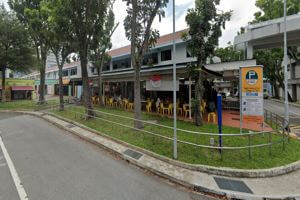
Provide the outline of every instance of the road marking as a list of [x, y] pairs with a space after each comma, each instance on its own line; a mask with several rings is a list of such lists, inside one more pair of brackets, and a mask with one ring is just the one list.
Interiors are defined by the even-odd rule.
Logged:
[[24, 188], [21, 182], [17, 172], [13, 163], [7, 151], [2, 139], [1, 134], [0, 136], [0, 144], [4, 157], [6, 161], [12, 177], [17, 190], [20, 198], [20, 200], [29, 200], [29, 198], [28, 198]]

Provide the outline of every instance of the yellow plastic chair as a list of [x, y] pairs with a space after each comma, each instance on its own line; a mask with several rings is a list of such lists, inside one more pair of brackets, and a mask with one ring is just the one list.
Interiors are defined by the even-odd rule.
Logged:
[[94, 104], [95, 106], [96, 102], [96, 97], [93, 96], [92, 99], [92, 104]]
[[123, 100], [124, 104], [123, 102], [123, 108], [126, 109], [127, 109], [129, 101], [126, 99]]
[[188, 108], [186, 108], [188, 107], [184, 105], [183, 107], [183, 111], [186, 118], [188, 115], [189, 113], [190, 115], [191, 110]]
[[110, 98], [109, 101], [109, 106], [113, 107], [113, 102], [114, 104], [113, 99], [114, 98]]
[[133, 111], [133, 103], [128, 103], [128, 109], [129, 111]]
[[208, 121], [209, 123], [212, 119], [213, 123], [216, 123], [216, 113], [214, 112], [210, 112], [208, 115]]
[[164, 107], [163, 103], [160, 103], [160, 113], [164, 115], [166, 110], [166, 113], [168, 113], [168, 109], [170, 109], [168, 107]]
[[183, 113], [183, 109], [180, 107], [179, 106], [179, 101], [177, 101], [176, 106], [177, 115], [181, 115], [182, 117]]
[[168, 114], [171, 115], [173, 114], [173, 104], [171, 102], [168, 107]]
[[152, 103], [153, 102], [149, 101], [146, 106], [146, 111], [148, 112], [152, 112]]
[[113, 101], [113, 106], [117, 108], [118, 106], [118, 102], [117, 101]]

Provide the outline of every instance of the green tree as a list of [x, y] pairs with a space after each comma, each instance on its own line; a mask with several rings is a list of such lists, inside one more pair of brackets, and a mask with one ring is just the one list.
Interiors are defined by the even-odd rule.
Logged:
[[[271, 49], [257, 50], [255, 53], [255, 58], [257, 59], [257, 63], [265, 66], [265, 73], [264, 71], [265, 76], [270, 82], [274, 88], [275, 98], [279, 98], [279, 89], [280, 87], [284, 89], [284, 85], [283, 81], [284, 77], [282, 65], [283, 52], [282, 48], [274, 48], [276, 49]], [[278, 18], [283, 17], [283, 13], [284, 13], [283, 9], [284, 5], [282, 0], [256, 0], [256, 6], [261, 10], [254, 14], [255, 18], [250, 24], [261, 22]], [[287, 15], [291, 15], [296, 14], [300, 11], [300, 5], [299, 0], [287, 0]], [[299, 53], [297, 47], [291, 47], [290, 45], [289, 49], [289, 56], [297, 60], [297, 56]], [[290, 95], [289, 97], [290, 101], [291, 99]]]
[[113, 4], [111, 4], [109, 10], [108, 14], [105, 18], [105, 22], [102, 30], [97, 37], [94, 37], [92, 41], [91, 48], [89, 51], [89, 59], [94, 67], [98, 70], [98, 85], [99, 89], [98, 91], [99, 95], [100, 105], [104, 104], [102, 96], [103, 91], [102, 84], [102, 71], [104, 63], [105, 63], [109, 62], [111, 58], [110, 57], [106, 51], [112, 48], [111, 38], [116, 29], [119, 24], [114, 22], [115, 19], [113, 11]]
[[43, 16], [48, 16], [48, 18], [45, 22], [48, 31], [46, 39], [49, 45], [50, 49], [56, 58], [56, 62], [59, 70], [58, 76], [59, 74], [59, 91], [60, 107], [60, 111], [64, 110], [63, 87], [62, 73], [64, 64], [69, 61], [68, 57], [74, 50], [71, 42], [72, 38], [72, 35], [69, 28], [69, 22], [67, 18], [65, 18], [62, 12], [62, 6], [61, 1], [53, 0], [43, 0], [41, 4], [42, 6], [41, 12]]
[[229, 62], [238, 61], [242, 59], [243, 57], [243, 53], [242, 51], [238, 51], [234, 49], [234, 46], [229, 43], [229, 46], [222, 48], [217, 48], [214, 53], [214, 56], [216, 56], [220, 58], [222, 62]]
[[215, 49], [218, 45], [219, 41], [219, 37], [221, 37], [222, 33], [222, 27], [224, 30], [226, 21], [230, 20], [231, 12], [218, 12], [216, 6], [220, 4], [220, 0], [195, 0], [195, 8], [189, 9], [186, 17], [186, 21], [188, 25], [189, 29], [188, 33], [184, 34], [183, 37], [187, 42], [187, 46], [190, 51], [192, 56], [197, 58], [197, 63], [190, 63], [187, 68], [188, 74], [189, 72], [191, 78], [195, 79], [196, 84], [195, 93], [196, 97], [194, 114], [195, 120], [195, 124], [200, 127], [203, 123], [203, 119], [200, 110], [200, 103], [202, 99], [204, 89], [202, 84], [203, 82], [203, 75], [201, 71], [202, 66], [206, 64], [207, 59], [214, 54]]
[[17, 16], [21, 23], [25, 26], [29, 33], [30, 37], [31, 37], [35, 47], [36, 55], [39, 67], [40, 75], [39, 98], [39, 104], [45, 104], [45, 75], [46, 61], [49, 49], [49, 45], [47, 42], [47, 31], [46, 22], [48, 18], [42, 11], [42, 6], [41, 4], [42, 0], [8, 0], [8, 3], [11, 9], [15, 11]]
[[[134, 70], [134, 78], [135, 76], [134, 85], [134, 116], [136, 120], [141, 120], [141, 110], [140, 79], [140, 71], [142, 63], [144, 56], [149, 49], [154, 46], [156, 41], [159, 37], [159, 31], [152, 29], [152, 25], [155, 18], [157, 15], [161, 20], [161, 17], [164, 17], [164, 11], [163, 9], [167, 6], [168, 0], [124, 0], [127, 4], [127, 15], [124, 21], [124, 25], [127, 38], [131, 41], [131, 60], [132, 66]], [[137, 128], [142, 128], [143, 124], [139, 121], [135, 121], [134, 126]]]
[[[283, 0], [256, 0], [256, 4], [255, 5], [261, 10], [254, 14], [255, 18], [251, 23], [256, 23], [274, 19], [277, 18], [283, 17], [284, 12], [283, 7], [284, 7], [283, 2]], [[299, 0], [287, 0], [287, 15], [291, 15], [296, 14], [300, 11], [300, 5]]]
[[282, 65], [283, 59], [282, 54], [283, 56], [283, 50], [280, 48], [272, 48], [274, 49], [259, 50], [255, 51], [254, 57], [257, 59], [257, 63], [261, 65], [265, 66], [264, 71], [264, 75], [270, 82], [274, 89], [274, 96], [275, 98], [279, 98], [279, 87], [283, 87], [283, 85], [284, 75]]
[[21, 24], [19, 22], [15, 15], [11, 12], [7, 11], [3, 5], [0, 8], [0, 65], [2, 73], [2, 102], [6, 101], [5, 93], [6, 83], [5, 78], [6, 70], [9, 69], [13, 70], [15, 72], [27, 72], [36, 64], [35, 61], [33, 50], [31, 47], [31, 42], [28, 34], [24, 26]]
[[87, 119], [94, 115], [91, 97], [92, 96], [88, 78], [88, 70], [87, 66], [88, 62], [88, 52], [90, 49], [93, 42], [93, 38], [97, 37], [101, 32], [105, 23], [105, 19], [109, 10], [109, 6], [112, 1], [108, 0], [80, 0], [82, 1], [74, 0], [59, 0], [61, 5], [61, 13], [63, 13], [62, 17], [65, 17], [68, 21], [68, 27], [73, 36], [69, 40], [76, 52], [78, 52], [80, 59], [82, 76], [84, 103], [86, 110], [87, 115]]

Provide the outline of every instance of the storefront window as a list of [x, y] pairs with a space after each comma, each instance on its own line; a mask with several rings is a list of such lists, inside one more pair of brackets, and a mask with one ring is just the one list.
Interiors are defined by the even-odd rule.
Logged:
[[65, 77], [68, 76], [68, 70], [63, 70], [62, 74], [64, 78]]
[[77, 75], [77, 68], [72, 68], [70, 71], [71, 76], [73, 76]]
[[102, 71], [109, 71], [110, 69], [110, 63], [106, 63], [106, 65], [105, 63], [102, 69]]
[[115, 70], [119, 69], [123, 69], [130, 68], [131, 66], [131, 58], [127, 58], [125, 59], [120, 60], [116, 61], [113, 61], [113, 69]]
[[172, 59], [172, 53], [170, 49], [169, 50], [161, 51], [161, 61], [168, 61]]
[[154, 53], [146, 54], [144, 57], [143, 61], [143, 65], [147, 65], [149, 66], [153, 65], [158, 64], [158, 53], [156, 52]]

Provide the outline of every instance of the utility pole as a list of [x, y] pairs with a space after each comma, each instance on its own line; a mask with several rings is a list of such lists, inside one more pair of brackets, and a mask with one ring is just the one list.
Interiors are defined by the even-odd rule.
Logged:
[[287, 127], [289, 123], [289, 112], [288, 95], [288, 81], [287, 72], [288, 74], [287, 67], [288, 63], [287, 48], [287, 15], [286, 0], [284, 0], [284, 85], [285, 83], [284, 87], [285, 105], [285, 122], [284, 126]]
[[173, 0], [173, 121], [174, 138], [173, 141], [173, 158], [176, 159], [177, 159], [177, 121], [177, 106], [176, 101], [177, 99], [176, 94], [177, 90], [176, 85], [176, 63], [175, 59], [176, 55], [176, 51], [175, 36], [176, 32], [175, 27], [175, 0]]

